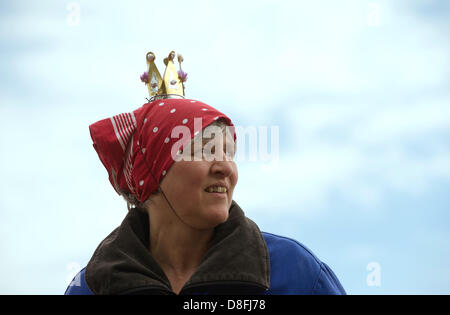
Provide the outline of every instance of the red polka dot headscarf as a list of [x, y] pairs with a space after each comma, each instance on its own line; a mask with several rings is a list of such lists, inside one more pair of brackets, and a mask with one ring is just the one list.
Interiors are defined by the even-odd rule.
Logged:
[[[199, 132], [219, 118], [224, 118], [227, 125], [231, 127], [235, 141], [234, 125], [228, 117], [214, 108], [202, 102], [186, 99], [160, 99], [145, 104], [132, 112], [120, 114], [97, 122], [89, 126], [91, 136], [93, 141], [93, 145], [109, 175], [109, 179], [117, 193], [121, 194], [119, 189], [124, 192], [131, 193], [142, 203], [158, 188], [160, 182], [174, 162], [173, 155], [173, 147], [180, 151]], [[190, 132], [190, 137], [184, 141], [179, 141], [184, 137], [176, 132], [172, 136], [172, 131], [178, 126], [186, 126]]]

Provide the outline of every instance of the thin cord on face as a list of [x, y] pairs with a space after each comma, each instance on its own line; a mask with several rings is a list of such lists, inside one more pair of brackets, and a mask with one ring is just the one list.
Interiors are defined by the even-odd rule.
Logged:
[[[181, 218], [176, 212], [166, 196], [160, 185], [158, 183], [158, 188], [160, 192], [161, 192], [167, 202], [174, 213], [180, 220], [180, 221], [184, 223], [184, 222]], [[156, 179], [155, 178], [151, 172], [151, 169], [148, 164], [144, 156], [144, 162], [146, 165], [149, 171], [149, 172], [155, 183], [157, 183]]]

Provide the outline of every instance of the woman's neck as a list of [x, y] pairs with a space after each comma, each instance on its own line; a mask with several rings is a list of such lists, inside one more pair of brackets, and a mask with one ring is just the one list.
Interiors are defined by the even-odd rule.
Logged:
[[188, 272], [193, 269], [197, 269], [210, 246], [213, 235], [213, 230], [200, 232], [192, 231], [173, 225], [171, 226], [150, 227], [150, 251], [159, 264], [165, 267], [170, 268], [178, 273]]
[[[204, 230], [196, 229], [187, 225], [176, 216], [171, 209], [152, 209], [151, 207], [147, 210], [149, 215], [149, 238], [150, 240], [149, 249], [152, 255], [164, 270], [180, 276], [191, 273], [197, 269], [206, 253], [210, 247], [214, 234], [214, 229], [206, 229]], [[172, 212], [172, 216], [167, 214]]]

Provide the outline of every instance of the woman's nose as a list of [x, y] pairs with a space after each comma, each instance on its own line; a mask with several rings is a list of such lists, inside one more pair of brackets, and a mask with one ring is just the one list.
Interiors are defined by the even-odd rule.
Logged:
[[212, 163], [211, 169], [214, 174], [222, 174], [224, 177], [232, 175], [234, 171], [233, 162], [225, 157], [223, 154], [223, 158], [218, 160], [214, 159]]
[[228, 176], [232, 174], [233, 172], [233, 170], [229, 162], [223, 161], [222, 162], [218, 162], [213, 165], [212, 170], [215, 174], [219, 173], [225, 176]]

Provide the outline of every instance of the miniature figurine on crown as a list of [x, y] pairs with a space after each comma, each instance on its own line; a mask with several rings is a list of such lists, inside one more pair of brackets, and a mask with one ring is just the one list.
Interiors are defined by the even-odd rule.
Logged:
[[147, 85], [148, 91], [151, 99], [174, 98], [184, 98], [184, 83], [187, 79], [187, 74], [182, 70], [181, 65], [184, 59], [179, 53], [177, 57], [179, 63], [180, 69], [179, 71], [176, 70], [174, 64], [175, 52], [171, 51], [168, 57], [163, 60], [166, 67], [163, 78], [155, 65], [155, 56], [153, 52], [148, 52], [146, 55], [146, 59], [148, 67], [148, 71], [144, 72], [141, 76], [141, 81]]

